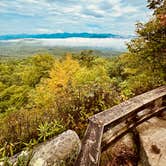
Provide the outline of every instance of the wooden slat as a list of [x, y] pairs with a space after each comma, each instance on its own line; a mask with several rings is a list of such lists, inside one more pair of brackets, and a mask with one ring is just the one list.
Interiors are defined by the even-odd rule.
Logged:
[[94, 122], [105, 126], [108, 125], [109, 125], [114, 122], [117, 121], [123, 117], [124, 117], [130, 114], [134, 111], [147, 104], [153, 101], [154, 101], [159, 98], [166, 95], [166, 86], [161, 86], [163, 87], [160, 87], [151, 91], [145, 93], [132, 98], [127, 101], [124, 102], [120, 104], [115, 106], [110, 109], [97, 114], [91, 117], [90, 120]]
[[82, 142], [82, 146], [81, 151], [79, 154], [78, 158], [75, 164], [75, 166], [98, 166], [100, 159], [100, 151], [101, 143], [103, 132], [103, 126], [96, 124], [92, 122], [89, 122], [89, 124], [85, 134], [84, 138]]
[[122, 128], [122, 129], [118, 131], [114, 131], [111, 133], [111, 137], [110, 138], [109, 134], [111, 130], [111, 128], [109, 132], [109, 129], [105, 134], [104, 132], [105, 137], [106, 138], [102, 139], [102, 151], [108, 150], [106, 149], [110, 146], [125, 135], [126, 134], [134, 128], [146, 121], [155, 116], [164, 111], [166, 111], [166, 106], [164, 107], [162, 107], [144, 116], [140, 119], [139, 118], [137, 122], [136, 120], [133, 124], [132, 122], [128, 127], [126, 123], [126, 127], [125, 128], [123, 123]]
[[[164, 107], [162, 107], [152, 112], [144, 117], [143, 117], [139, 120], [134, 123], [131, 124], [125, 128], [119, 131], [116, 132], [118, 133], [114, 133], [114, 134], [111, 138], [108, 136], [109, 137], [105, 136], [105, 137], [102, 141], [102, 151], [106, 151], [108, 148], [110, 146], [116, 142], [126, 134], [130, 131], [144, 122], [152, 118], [160, 113], [164, 111], [166, 111], [166, 106]], [[104, 134], [107, 135], [107, 133]], [[109, 132], [111, 131], [106, 131]]]

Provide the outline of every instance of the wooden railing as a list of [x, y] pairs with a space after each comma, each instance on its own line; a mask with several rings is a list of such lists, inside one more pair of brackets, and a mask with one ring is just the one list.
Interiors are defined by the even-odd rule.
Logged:
[[107, 110], [97, 114], [89, 118], [89, 123], [82, 142], [82, 146], [79, 155], [75, 164], [77, 166], [98, 166], [100, 161], [100, 157], [101, 151], [105, 149], [113, 142], [119, 137], [126, 134], [130, 130], [131, 130], [143, 122], [149, 119], [154, 116], [155, 116], [164, 111], [166, 107], [165, 103], [166, 91], [166, 86], [163, 86], [132, 98], [126, 101]]

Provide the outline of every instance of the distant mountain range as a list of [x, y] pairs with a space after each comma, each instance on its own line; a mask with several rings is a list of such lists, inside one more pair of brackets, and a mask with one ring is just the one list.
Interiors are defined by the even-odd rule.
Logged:
[[0, 40], [6, 40], [23, 39], [57, 39], [74, 38], [116, 38], [125, 39], [132, 38], [135, 36], [129, 36], [131, 35], [127, 36], [120, 35], [105, 33], [101, 34], [91, 33], [55, 33], [51, 34], [14, 34], [4, 35], [0, 35]]

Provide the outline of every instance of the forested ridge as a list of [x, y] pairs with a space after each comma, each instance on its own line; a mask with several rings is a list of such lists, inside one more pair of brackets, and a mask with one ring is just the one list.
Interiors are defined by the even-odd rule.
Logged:
[[92, 50], [84, 50], [79, 54], [73, 54], [69, 52], [64, 56], [58, 57], [49, 54], [43, 53], [21, 59], [17, 58], [13, 59], [1, 58], [0, 61], [0, 155], [2, 158], [6, 156], [11, 156], [21, 150], [25, 147], [30, 148], [36, 144], [43, 141], [68, 129], [73, 129], [82, 137], [87, 125], [87, 121], [88, 117], [122, 102], [132, 97], [162, 85], [166, 83], [166, 0], [148, 0], [149, 4], [148, 7], [154, 11], [153, 18], [145, 24], [141, 23], [137, 23], [136, 29], [137, 37], [132, 40], [128, 43], [128, 52], [114, 57], [107, 57], [95, 56]]

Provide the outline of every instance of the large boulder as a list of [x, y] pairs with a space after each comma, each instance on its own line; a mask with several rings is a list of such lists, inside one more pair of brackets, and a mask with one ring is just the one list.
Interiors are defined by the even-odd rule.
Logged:
[[77, 156], [79, 152], [81, 147], [81, 143], [79, 138], [75, 132], [70, 130], [69, 130], [65, 132], [56, 137], [49, 141], [40, 145], [34, 149], [33, 156], [31, 160], [30, 161], [29, 166], [54, 166], [69, 165], [73, 165]]
[[14, 166], [20, 165], [25, 166], [66, 166], [66, 165], [70, 166], [74, 165], [76, 159], [79, 152], [80, 152], [81, 146], [81, 142], [78, 136], [74, 131], [70, 130], [67, 131], [47, 141], [36, 146], [32, 149], [28, 151], [23, 151], [19, 154], [17, 154], [14, 156], [10, 158], [5, 162], [0, 162], [0, 166], [9, 165], [7, 162]]

